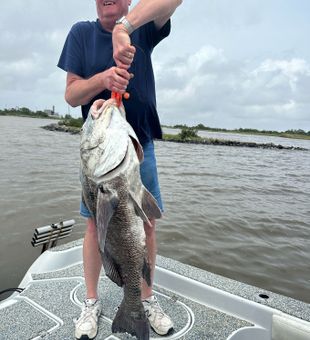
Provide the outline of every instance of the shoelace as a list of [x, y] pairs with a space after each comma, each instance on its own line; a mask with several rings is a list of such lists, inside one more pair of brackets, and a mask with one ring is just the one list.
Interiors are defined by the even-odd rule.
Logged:
[[95, 306], [93, 305], [90, 306], [84, 305], [84, 309], [83, 309], [80, 317], [79, 318], [75, 318], [74, 321], [75, 323], [79, 322], [83, 320], [83, 322], [86, 318], [94, 316], [92, 314], [92, 308]]
[[159, 317], [159, 318], [163, 318], [165, 314], [159, 304], [157, 300], [158, 299], [155, 299], [151, 301], [147, 301], [150, 305], [150, 306], [156, 313]]

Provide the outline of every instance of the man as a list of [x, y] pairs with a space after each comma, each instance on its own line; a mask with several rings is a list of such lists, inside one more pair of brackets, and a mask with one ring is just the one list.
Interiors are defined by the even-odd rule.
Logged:
[[[131, 0], [96, 0], [96, 5], [98, 18], [96, 22], [80, 22], [74, 25], [69, 33], [59, 61], [58, 66], [67, 72], [65, 99], [73, 107], [81, 105], [83, 117], [85, 121], [91, 105], [98, 98], [108, 99], [111, 95], [111, 91], [123, 94], [127, 89], [130, 94], [129, 100], [124, 100], [127, 119], [134, 129], [143, 147], [145, 159], [141, 166], [141, 175], [143, 183], [156, 199], [160, 208], [163, 210], [158, 182], [153, 140], [162, 136], [156, 105], [154, 77], [152, 68], [151, 55], [153, 48], [170, 33], [170, 17], [183, 0], [140, 0], [133, 9], [129, 11]], [[102, 262], [98, 247], [97, 233], [94, 219], [82, 201], [80, 211], [82, 216], [87, 217], [87, 225], [83, 247], [83, 256], [86, 293], [86, 297], [80, 318], [76, 322], [76, 328], [75, 335], [77, 339], [91, 339], [96, 336], [98, 319], [102, 308], [98, 296], [97, 289]], [[162, 310], [152, 292], [152, 287], [142, 282], [142, 300], [151, 326], [159, 335], [166, 335], [173, 327], [172, 321]], [[146, 242], [149, 263], [151, 267], [151, 278], [153, 283], [156, 254], [155, 220], [152, 220], [152, 228], [145, 224]]]

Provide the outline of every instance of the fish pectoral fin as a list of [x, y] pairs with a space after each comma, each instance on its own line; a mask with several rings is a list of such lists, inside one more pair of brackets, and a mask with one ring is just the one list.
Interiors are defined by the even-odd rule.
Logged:
[[107, 192], [103, 192], [101, 187], [98, 190], [97, 198], [96, 219], [96, 223], [98, 234], [99, 247], [102, 252], [104, 252], [106, 236], [108, 228], [109, 223], [111, 219], [118, 204], [119, 200], [116, 192], [112, 191]]
[[160, 209], [157, 204], [156, 200], [150, 192], [143, 186], [142, 205], [139, 204], [133, 193], [129, 192], [130, 197], [132, 198], [137, 216], [141, 217], [142, 220], [150, 226], [152, 226], [150, 220], [155, 219], [161, 218], [162, 214]]
[[142, 209], [149, 219], [158, 219], [162, 217], [162, 213], [159, 207], [158, 206], [157, 202], [153, 195], [144, 187], [143, 190], [142, 205]]
[[120, 274], [119, 267], [115, 262], [112, 257], [106, 249], [105, 250], [105, 251], [101, 253], [102, 260], [104, 269], [107, 277], [108, 277], [115, 283], [119, 286], [122, 287], [123, 285], [123, 281]]
[[139, 204], [132, 193], [129, 190], [129, 195], [131, 198], [134, 204], [135, 212], [137, 216], [138, 216], [146, 223], [151, 227], [152, 225], [150, 221], [147, 216], [142, 209], [141, 205], [139, 205]]

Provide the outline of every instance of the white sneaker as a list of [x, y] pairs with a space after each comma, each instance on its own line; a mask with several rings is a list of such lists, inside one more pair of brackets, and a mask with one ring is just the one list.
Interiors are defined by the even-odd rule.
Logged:
[[157, 300], [155, 296], [151, 296], [151, 297], [142, 301], [144, 306], [145, 311], [149, 321], [152, 328], [157, 334], [161, 335], [165, 335], [169, 333], [173, 328], [173, 323], [169, 316], [164, 313]]
[[101, 313], [102, 307], [101, 302], [96, 299], [86, 299], [83, 304], [82, 311], [80, 317], [75, 321], [75, 335], [76, 339], [80, 339], [87, 340], [94, 339], [97, 334], [98, 330], [98, 319]]

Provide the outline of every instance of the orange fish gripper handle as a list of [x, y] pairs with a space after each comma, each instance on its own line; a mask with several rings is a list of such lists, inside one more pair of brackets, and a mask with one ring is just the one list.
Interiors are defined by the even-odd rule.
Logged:
[[121, 94], [116, 92], [112, 92], [111, 94], [111, 98], [116, 100], [116, 104], [119, 108], [120, 104], [121, 106], [122, 98], [127, 99], [129, 99], [129, 95], [130, 96], [128, 92], [125, 92], [122, 96]]

